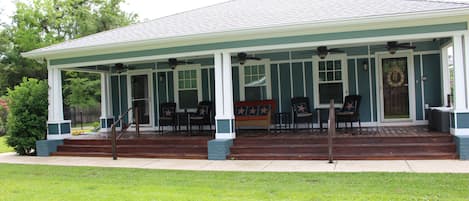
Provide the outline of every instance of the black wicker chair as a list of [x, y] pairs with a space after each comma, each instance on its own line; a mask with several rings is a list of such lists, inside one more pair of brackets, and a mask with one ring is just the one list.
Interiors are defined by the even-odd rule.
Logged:
[[173, 130], [175, 130], [176, 124], [176, 103], [172, 102], [168, 102], [170, 103], [161, 103], [159, 107], [159, 128], [160, 132], [162, 130], [162, 126], [172, 126], [173, 128]]
[[347, 124], [349, 121], [350, 125], [350, 126], [353, 130], [353, 122], [358, 122], [360, 131], [361, 131], [361, 124], [359, 111], [360, 109], [361, 96], [359, 95], [350, 95], [345, 97], [344, 104], [341, 110], [337, 111], [336, 112], [337, 127], [338, 127], [340, 122], [342, 122], [345, 124], [345, 128], [347, 128]]
[[310, 125], [312, 130], [313, 126], [313, 114], [310, 109], [309, 102], [309, 98], [307, 97], [295, 97], [291, 99], [291, 107], [293, 115], [293, 120], [294, 128], [297, 129], [299, 123], [305, 123]]
[[212, 128], [213, 120], [213, 103], [210, 101], [203, 101], [198, 104], [196, 113], [192, 113], [189, 117], [190, 121], [190, 129], [192, 132], [192, 126], [194, 125], [198, 125], [199, 127], [199, 131], [201, 131], [203, 126], [206, 125], [210, 126], [210, 131]]

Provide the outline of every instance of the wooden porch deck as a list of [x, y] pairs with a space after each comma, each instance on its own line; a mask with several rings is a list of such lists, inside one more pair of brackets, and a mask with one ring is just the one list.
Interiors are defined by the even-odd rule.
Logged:
[[[371, 159], [375, 160], [392, 159], [457, 159], [456, 147], [452, 136], [448, 133], [433, 132], [422, 126], [413, 126], [411, 127], [397, 127], [363, 128], [362, 132], [338, 129], [337, 134], [334, 138], [334, 158], [340, 160], [354, 160]], [[327, 131], [322, 132], [318, 129], [288, 131], [284, 130], [280, 131], [244, 130], [239, 131], [233, 145], [230, 149], [231, 153], [226, 159], [255, 160], [327, 160]], [[199, 159], [208, 159], [207, 142], [213, 138], [215, 132], [166, 132], [160, 133], [147, 131], [138, 136], [133, 132], [129, 132], [118, 141], [118, 157], [180, 158]], [[109, 133], [96, 134], [98, 135], [80, 136], [65, 140], [64, 145], [58, 147], [58, 151], [52, 155], [67, 156], [94, 156], [111, 157], [111, 149], [109, 137]]]

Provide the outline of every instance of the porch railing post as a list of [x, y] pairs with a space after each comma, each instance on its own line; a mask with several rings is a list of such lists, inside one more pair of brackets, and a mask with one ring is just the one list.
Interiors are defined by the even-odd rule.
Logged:
[[328, 127], [328, 157], [329, 163], [333, 163], [333, 137], [335, 136], [336, 132], [336, 125], [335, 112], [334, 99], [331, 99], [330, 102], [329, 112]]
[[116, 143], [117, 145], [116, 127], [114, 124], [112, 127], [111, 137], [112, 149], [112, 154], [113, 160], [117, 160], [117, 147]]

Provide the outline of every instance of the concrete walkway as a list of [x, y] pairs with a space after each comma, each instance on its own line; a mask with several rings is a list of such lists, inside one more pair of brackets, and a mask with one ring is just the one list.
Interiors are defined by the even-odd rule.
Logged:
[[180, 170], [213, 171], [242, 171], [265, 172], [405, 172], [428, 173], [469, 173], [469, 161], [449, 160], [384, 160], [366, 161], [362, 160], [358, 161], [336, 161], [332, 164], [327, 163], [327, 161], [302, 161], [268, 160], [254, 160], [250, 161], [234, 160], [219, 161], [199, 160], [165, 159], [122, 158], [115, 160], [111, 158], [81, 157], [36, 157], [18, 156], [13, 153], [0, 154], [0, 163], [19, 164], [33, 164], [50, 165], [73, 166], [113, 167], [153, 169]]

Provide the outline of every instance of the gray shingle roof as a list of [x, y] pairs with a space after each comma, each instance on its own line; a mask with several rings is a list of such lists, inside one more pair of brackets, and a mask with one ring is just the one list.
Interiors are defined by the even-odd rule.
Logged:
[[446, 11], [469, 8], [469, 4], [463, 3], [426, 0], [234, 0], [165, 17], [112, 30], [99, 33], [47, 47], [31, 51], [30, 54], [70, 49], [130, 42], [169, 38], [194, 35], [254, 29], [258, 28], [283, 26], [287, 25], [310, 24], [364, 18], [439, 11]]

